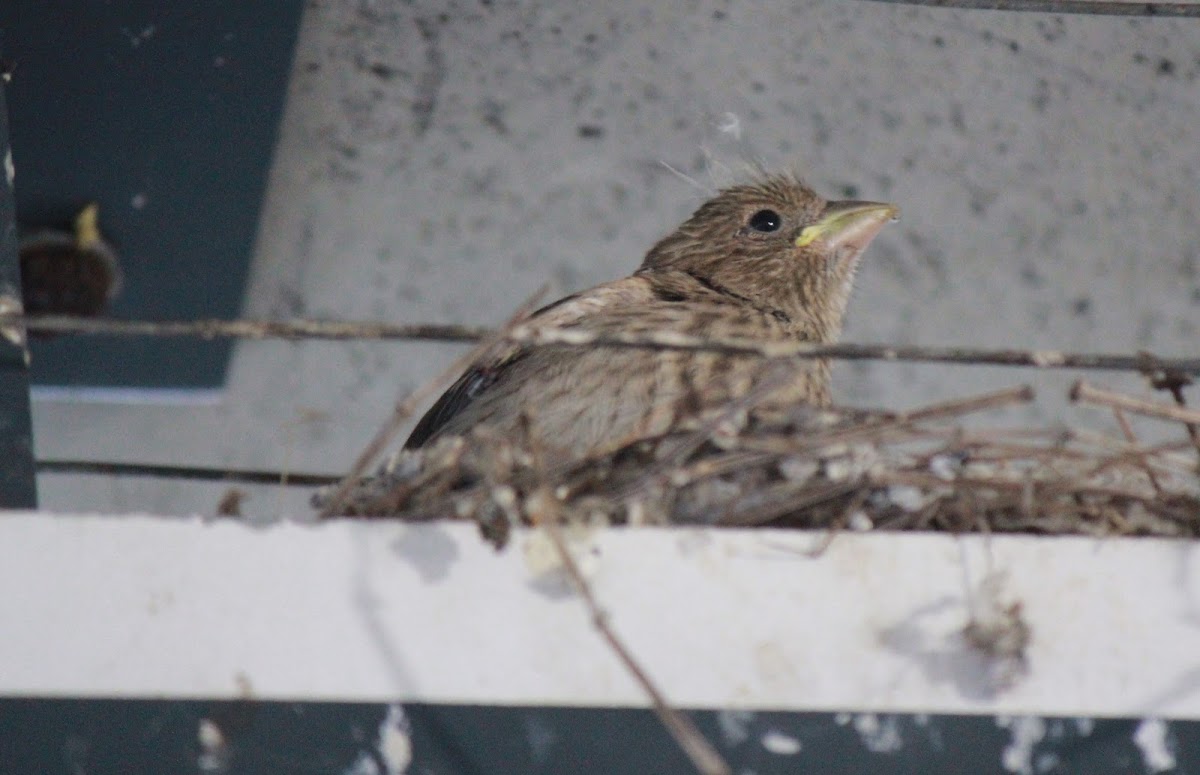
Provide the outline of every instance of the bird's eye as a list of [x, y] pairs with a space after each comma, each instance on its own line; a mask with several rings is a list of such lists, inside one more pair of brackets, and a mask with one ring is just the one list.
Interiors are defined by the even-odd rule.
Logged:
[[751, 217], [748, 224], [752, 229], [762, 232], [773, 232], [779, 229], [782, 223], [782, 216], [775, 211], [766, 209], [755, 212]]

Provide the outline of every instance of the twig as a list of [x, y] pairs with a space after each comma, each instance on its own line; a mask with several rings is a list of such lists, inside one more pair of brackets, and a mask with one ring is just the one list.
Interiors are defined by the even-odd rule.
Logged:
[[1123, 409], [1141, 415], [1185, 423], [1200, 423], [1200, 411], [1178, 406], [1136, 397], [1097, 387], [1080, 379], [1072, 387], [1069, 394], [1071, 401]]
[[[874, 344], [816, 344], [796, 342], [759, 342], [754, 340], [709, 338], [669, 332], [602, 335], [582, 330], [516, 326], [502, 337], [517, 344], [545, 344], [658, 350], [663, 349], [758, 356], [775, 359], [820, 358], [1006, 366], [1144, 372], [1146, 365], [1146, 354], [1076, 353], [1053, 350], [1007, 350]], [[442, 324], [391, 325], [387, 323], [307, 320], [269, 321], [243, 320], [137, 321], [55, 316], [25, 316], [0, 314], [0, 326], [24, 325], [30, 333], [211, 338], [366, 340], [402, 340], [475, 342], [499, 335], [497, 331], [488, 328]], [[1200, 358], [1155, 359], [1157, 366], [1187, 374], [1200, 374]]]
[[824, 555], [831, 545], [836, 537], [849, 523], [855, 511], [859, 510], [866, 502], [870, 496], [870, 490], [865, 488], [859, 490], [849, 501], [844, 509], [840, 511], [838, 516], [827, 526], [823, 535], [817, 545], [804, 551], [805, 555], [811, 559], [817, 559]]
[[36, 466], [38, 473], [81, 474], [91, 474], [115, 476], [139, 476], [159, 478], [230, 482], [249, 484], [281, 485], [285, 483], [290, 486], [317, 487], [337, 483], [341, 477], [335, 475], [286, 473], [279, 471], [232, 469], [192, 466], [181, 466], [112, 462], [65, 460], [38, 460]]
[[[1140, 443], [1123, 409], [1119, 407], [1112, 407], [1114, 416], [1126, 439], [1130, 444], [1140, 447]], [[1163, 491], [1160, 482], [1145, 456], [1142, 456], [1139, 461], [1156, 493], [1161, 495]], [[1093, 476], [1100, 471], [1094, 470], [1089, 474]]]
[[[522, 343], [645, 349], [671, 349], [739, 355], [754, 355], [774, 359], [811, 358], [832, 358], [846, 360], [908, 361], [1093, 370], [1144, 371], [1145, 355], [1071, 353], [1055, 350], [1002, 350], [971, 348], [930, 347], [866, 344], [818, 344], [790, 341], [761, 342], [753, 340], [704, 337], [668, 331], [632, 334], [612, 333], [600, 334], [579, 329], [518, 326], [505, 338]], [[1189, 374], [1200, 373], [1200, 358], [1188, 359], [1159, 359], [1160, 366]]]
[[917, 409], [886, 416], [880, 419], [845, 429], [836, 428], [826, 433], [814, 433], [806, 436], [803, 440], [802, 448], [813, 448], [865, 438], [876, 438], [886, 431], [906, 428], [918, 422], [954, 418], [977, 412], [996, 409], [1015, 404], [1026, 403], [1034, 399], [1034, 391], [1029, 385], [1022, 385], [960, 399], [933, 403]]
[[540, 494], [542, 500], [549, 501], [554, 497], [544, 489], [530, 498], [532, 511], [538, 511], [541, 517], [536, 523], [542, 527], [554, 546], [564, 568], [588, 610], [593, 625], [651, 700], [655, 713], [698, 771], [704, 775], [732, 775], [732, 770], [687, 716], [669, 705], [664, 696], [609, 625], [607, 614], [600, 605], [567, 546], [557, 523], [557, 513], [553, 506], [538, 509], [535, 497]]
[[354, 464], [319, 514], [319, 518], [327, 518], [337, 513], [354, 487], [361, 479], [371, 464], [391, 442], [404, 423], [427, 398], [463, 371], [482, 354], [505, 337], [506, 333], [530, 313], [539, 299], [546, 293], [547, 287], [543, 286], [522, 304], [502, 328], [482, 340], [468, 352], [456, 360], [438, 376], [422, 385], [395, 406], [393, 413], [356, 460]]
[[[650, 699], [656, 715], [701, 775], [733, 775], [730, 766], [687, 716], [669, 704], [663, 694], [635, 658], [629, 649], [609, 625], [608, 615], [600, 605], [565, 541], [560, 528], [559, 503], [548, 484], [543, 481], [525, 501], [532, 522], [543, 529], [553, 545], [564, 569], [588, 610], [593, 625]], [[534, 466], [544, 480], [545, 472], [544, 460], [539, 441], [530, 430], [531, 425], [526, 414], [521, 419], [530, 448]]]
[[667, 479], [671, 469], [677, 469], [724, 425], [731, 424], [739, 413], [750, 410], [783, 384], [786, 378], [794, 375], [791, 369], [781, 368], [785, 364], [774, 364], [751, 389], [742, 395], [727, 401], [721, 409], [705, 420], [695, 429], [678, 439], [672, 439], [665, 450], [661, 445], [657, 453], [657, 459], [640, 478], [615, 496], [621, 499], [635, 497]]
[[446, 324], [392, 324], [377, 322], [365, 322], [294, 319], [280, 321], [203, 319], [186, 321], [127, 320], [56, 315], [34, 315], [28, 316], [2, 315], [0, 325], [23, 323], [28, 332], [36, 334], [61, 334], [215, 339], [226, 338], [303, 340], [415, 340], [476, 342], [496, 333], [489, 328]]
[[1118, 0], [873, 0], [890, 4], [926, 6], [939, 8], [1068, 14], [1155, 17], [1200, 17], [1200, 4], [1176, 2], [1129, 2]]
[[[1185, 385], [1191, 384], [1191, 380], [1184, 375], [1167, 371], [1161, 373], [1161, 378], [1153, 381], [1155, 387], [1168, 390], [1172, 395], [1177, 406], [1186, 407], [1187, 405], [1183, 390]], [[1200, 425], [1194, 422], [1186, 422], [1185, 426], [1189, 436], [1199, 455], [1200, 453]]]
[[1019, 403], [1028, 403], [1035, 398], [1034, 390], [1029, 385], [1021, 385], [975, 396], [931, 404], [916, 410], [901, 413], [897, 416], [897, 420], [907, 423], [950, 417], [956, 417], [971, 413], [995, 409]]

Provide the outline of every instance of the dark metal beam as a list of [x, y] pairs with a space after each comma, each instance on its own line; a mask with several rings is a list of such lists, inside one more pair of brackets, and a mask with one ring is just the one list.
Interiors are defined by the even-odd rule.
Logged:
[[[23, 325], [0, 326], [0, 508], [35, 508], [36, 501], [28, 374], [28, 351], [25, 345]], [[13, 193], [14, 171], [8, 136], [8, 123], [5, 96], [6, 77], [0, 77], [0, 311], [18, 308], [21, 299], [15, 206]]]

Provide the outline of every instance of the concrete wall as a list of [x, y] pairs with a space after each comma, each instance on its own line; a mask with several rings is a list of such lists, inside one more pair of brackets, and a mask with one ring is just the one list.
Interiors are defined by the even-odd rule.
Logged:
[[[253, 316], [494, 323], [548, 279], [562, 293], [621, 275], [635, 267], [644, 251], [705, 197], [666, 165], [710, 188], [747, 161], [797, 168], [826, 195], [886, 199], [903, 208], [902, 223], [888, 228], [868, 253], [848, 319], [846, 340], [1194, 354], [1200, 307], [1200, 39], [1196, 22], [925, 9], [863, 2], [694, 2], [661, 8], [649, 3], [401, 3], [312, 2], [304, 21], [246, 309]], [[442, 369], [458, 352], [454, 347], [417, 344], [240, 344], [227, 391], [217, 406], [116, 406], [37, 402], [34, 419], [38, 455], [336, 471], [343, 471], [401, 396]], [[1019, 381], [1034, 381], [1043, 400], [1022, 419], [1087, 421], [1086, 413], [1064, 411], [1061, 397], [1074, 375], [1041, 376], [1013, 370], [859, 363], [837, 367], [837, 395], [846, 403], [900, 407]], [[39, 482], [43, 503], [57, 509], [211, 511], [224, 487], [46, 475]], [[266, 488], [254, 491], [247, 511], [263, 515], [300, 508], [303, 498]], [[1139, 379], [1097, 375], [1105, 384], [1138, 389]]]

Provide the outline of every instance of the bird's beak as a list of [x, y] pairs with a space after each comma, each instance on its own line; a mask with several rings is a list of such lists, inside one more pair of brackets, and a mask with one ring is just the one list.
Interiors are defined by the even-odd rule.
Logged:
[[796, 247], [801, 248], [818, 242], [834, 255], [844, 255], [848, 252], [856, 256], [864, 250], [886, 223], [898, 220], [899, 209], [891, 204], [857, 201], [834, 201], [827, 204], [818, 221], [804, 228], [796, 240]]

